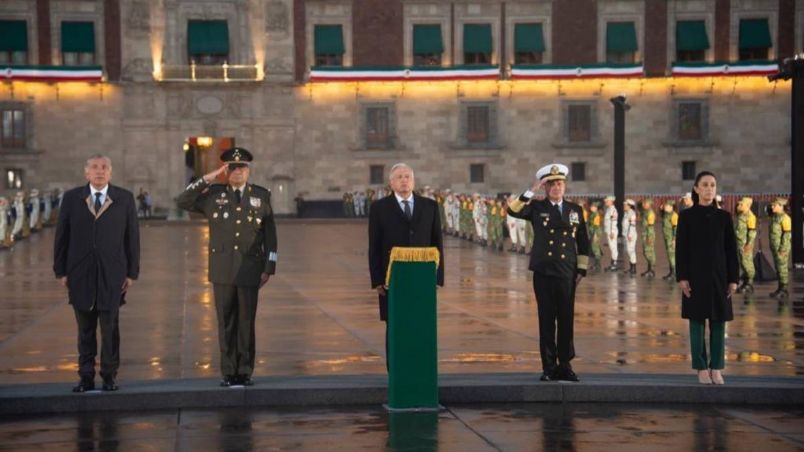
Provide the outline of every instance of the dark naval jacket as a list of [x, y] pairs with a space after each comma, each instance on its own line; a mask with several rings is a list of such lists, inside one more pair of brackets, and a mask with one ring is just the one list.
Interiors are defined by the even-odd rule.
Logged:
[[539, 275], [574, 278], [576, 274], [586, 275], [590, 245], [582, 208], [576, 204], [563, 199], [561, 215], [548, 199], [536, 200], [522, 196], [510, 204], [508, 210], [509, 215], [531, 222], [534, 232], [533, 246], [530, 255], [529, 269]]
[[273, 213], [270, 202], [270, 191], [265, 188], [251, 184], [246, 184], [241, 195], [241, 202], [237, 205], [233, 188], [227, 184], [208, 184], [201, 178], [189, 186], [177, 199], [178, 206], [185, 210], [204, 214], [209, 222], [209, 265], [208, 278], [211, 283], [249, 287], [259, 286], [261, 273], [274, 274], [277, 260], [277, 237]]

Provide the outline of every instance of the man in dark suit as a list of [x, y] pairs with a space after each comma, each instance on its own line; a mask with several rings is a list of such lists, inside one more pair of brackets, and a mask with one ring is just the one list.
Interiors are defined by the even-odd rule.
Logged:
[[79, 330], [78, 348], [80, 381], [72, 392], [84, 392], [95, 388], [95, 360], [97, 353], [96, 331], [99, 323], [101, 334], [101, 373], [104, 391], [118, 390], [115, 380], [119, 365], [119, 308], [125, 301], [125, 294], [139, 274], [139, 233], [135, 201], [132, 192], [109, 184], [112, 174], [111, 160], [107, 156], [95, 155], [87, 160], [84, 170], [88, 184], [65, 192], [60, 210], [54, 245], [54, 273], [69, 292], [69, 303], [73, 306]]
[[437, 247], [440, 254], [440, 260], [437, 272], [437, 285], [444, 286], [444, 262], [443, 243], [438, 204], [433, 200], [419, 196], [414, 193], [415, 183], [413, 170], [405, 163], [398, 163], [391, 168], [389, 177], [392, 194], [376, 201], [370, 206], [369, 225], [369, 247], [368, 256], [371, 281], [371, 287], [376, 290], [379, 296], [379, 304], [380, 320], [386, 322], [386, 359], [388, 352], [387, 329], [388, 303], [385, 283], [386, 273], [392, 248], [397, 246], [404, 247]]
[[[220, 155], [224, 165], [189, 185], [177, 200], [178, 206], [183, 209], [204, 214], [209, 222], [209, 266], [208, 277], [213, 286], [217, 316], [222, 378], [221, 386], [251, 385], [255, 361], [255, 321], [259, 290], [275, 272], [277, 259], [277, 238], [270, 198], [270, 191], [260, 186], [248, 183], [252, 154], [244, 148], [234, 147]], [[219, 174], [226, 174], [227, 184], [213, 184]]]
[[[534, 241], [531, 253], [529, 269], [533, 272], [533, 284], [538, 307], [540, 346], [540, 352], [543, 368], [542, 381], [562, 380], [579, 381], [570, 364], [575, 355], [573, 337], [575, 287], [586, 274], [590, 246], [582, 208], [577, 204], [564, 200], [565, 182], [568, 170], [565, 165], [553, 164], [541, 168], [536, 174], [536, 180], [531, 188], [509, 204], [508, 214], [531, 222], [534, 230]], [[540, 201], [531, 199], [540, 188], [544, 188], [545, 199]]]

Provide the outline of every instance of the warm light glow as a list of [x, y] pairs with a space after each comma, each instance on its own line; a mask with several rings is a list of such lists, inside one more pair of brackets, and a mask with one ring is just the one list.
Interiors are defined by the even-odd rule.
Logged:
[[309, 98], [313, 103], [339, 101], [349, 98], [406, 98], [428, 100], [441, 100], [459, 97], [468, 99], [486, 97], [513, 98], [529, 96], [610, 97], [622, 94], [630, 98], [648, 95], [686, 95], [695, 94], [728, 95], [746, 93], [769, 93], [790, 90], [791, 81], [768, 82], [765, 76], [716, 76], [712, 77], [674, 77], [619, 79], [526, 80], [427, 81], [386, 81], [305, 83], [297, 92], [297, 96]]
[[214, 140], [212, 137], [204, 136], [200, 136], [202, 137], [197, 137], [197, 144], [202, 147], [210, 147], [214, 144]]
[[107, 102], [119, 93], [119, 86], [96, 82], [78, 82], [74, 81], [56, 82], [13, 81], [0, 84], [0, 100], [16, 100], [33, 98], [36, 102], [61, 101], [70, 101], [77, 100], [83, 102]]
[[151, 28], [150, 44], [152, 56], [153, 74], [154, 79], [158, 81], [162, 80], [162, 56], [164, 37], [165, 34], [164, 27], [165, 22], [164, 17], [164, 8], [151, 8], [151, 18], [150, 22]]

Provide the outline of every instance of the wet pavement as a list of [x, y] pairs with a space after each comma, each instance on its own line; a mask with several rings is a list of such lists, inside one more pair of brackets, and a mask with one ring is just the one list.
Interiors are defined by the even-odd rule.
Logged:
[[588, 451], [592, 450], [643, 451], [710, 451], [714, 450], [747, 451], [770, 450], [778, 452], [804, 449], [804, 412], [800, 409], [673, 406], [656, 407], [620, 404], [512, 404], [508, 405], [465, 405], [449, 406], [439, 413], [387, 413], [381, 407], [329, 408], [258, 410], [239, 409], [187, 410], [0, 418], [0, 450], [121, 450], [176, 451], [323, 450], [510, 451]]
[[[257, 376], [384, 374], [384, 325], [378, 319], [376, 295], [369, 288], [366, 252], [366, 223], [358, 221], [309, 221], [281, 220], [278, 226], [280, 260], [277, 273], [261, 292], [257, 323]], [[121, 381], [217, 377], [217, 333], [211, 287], [206, 281], [206, 227], [200, 223], [142, 223], [142, 270], [121, 313]], [[536, 308], [526, 256], [493, 251], [449, 237], [446, 241], [446, 286], [439, 290], [439, 369], [441, 373], [539, 372]], [[578, 289], [576, 303], [576, 371], [580, 374], [630, 373], [691, 374], [687, 346], [687, 323], [680, 318], [680, 293], [673, 282], [597, 272], [584, 280]], [[0, 251], [0, 385], [76, 381], [75, 319], [52, 272], [52, 227], [18, 244], [12, 252]], [[804, 374], [804, 281], [800, 273], [793, 276], [793, 297], [782, 305], [767, 296], [775, 287], [775, 282], [757, 284], [757, 295], [735, 298], [735, 321], [728, 323], [726, 375], [793, 376]], [[667, 271], [663, 253], [659, 250], [659, 276]]]

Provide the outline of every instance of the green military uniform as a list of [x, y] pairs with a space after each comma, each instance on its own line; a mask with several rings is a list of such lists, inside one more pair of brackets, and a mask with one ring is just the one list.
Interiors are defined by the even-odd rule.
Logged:
[[494, 249], [498, 249], [501, 250], [502, 246], [502, 209], [495, 201], [487, 208], [487, 228], [490, 246]]
[[472, 218], [472, 214], [473, 206], [471, 202], [467, 200], [464, 200], [461, 205], [460, 219], [461, 231], [461, 236], [466, 239], [471, 239], [474, 230]]
[[[667, 200], [662, 213], [662, 228], [666, 252], [669, 264], [669, 273], [662, 278], [666, 280], [673, 279], [675, 276], [676, 265], [675, 256], [675, 242], [678, 220], [678, 216], [673, 207], [675, 203], [671, 200]], [[669, 212], [665, 209], [670, 206], [671, 210]]]
[[750, 293], [753, 292], [753, 282], [755, 275], [755, 270], [753, 258], [753, 248], [756, 235], [757, 222], [756, 217], [750, 208], [752, 203], [752, 199], [748, 197], [744, 197], [739, 201], [738, 206], [742, 204], [744, 212], [737, 211], [735, 221], [735, 231], [738, 256], [743, 276], [743, 280], [742, 285], [736, 290], [740, 293], [746, 292]]
[[590, 209], [589, 220], [587, 223], [587, 228], [589, 236], [590, 245], [592, 256], [592, 262], [590, 266], [590, 270], [600, 270], [600, 261], [602, 257], [602, 251], [600, 243], [602, 221], [602, 217], [599, 204], [593, 203], [598, 210], [592, 211]]
[[641, 221], [643, 245], [643, 254], [648, 265], [647, 270], [640, 275], [651, 278], [655, 276], [654, 268], [656, 263], [655, 244], [655, 213], [652, 208], [652, 202], [649, 198], [642, 201]]
[[[779, 286], [777, 290], [770, 295], [773, 297], [785, 298], [789, 295], [787, 287], [789, 283], [788, 262], [791, 250], [792, 230], [792, 221], [790, 216], [782, 210], [772, 215], [770, 226], [770, 246], [779, 281]], [[772, 203], [783, 208], [786, 204], [787, 200], [783, 198], [779, 198]]]
[[[255, 362], [255, 331], [254, 324], [262, 273], [274, 274], [277, 260], [277, 235], [270, 200], [270, 191], [262, 187], [247, 183], [240, 192], [228, 184], [209, 184], [202, 178], [187, 187], [177, 200], [178, 206], [182, 209], [203, 214], [209, 221], [209, 262], [208, 279], [213, 285], [218, 325], [218, 332], [221, 355], [221, 372], [224, 378], [223, 386], [239, 383], [250, 384]], [[231, 164], [230, 159], [242, 157], [246, 162], [251, 160], [250, 154], [242, 148], [234, 148], [222, 154], [221, 159]]]
[[445, 197], [440, 195], [436, 195], [436, 201], [438, 205], [438, 209], [441, 220], [442, 231], [446, 229], [447, 225], [446, 218]]
[[531, 223], [530, 222], [526, 222], [525, 229], [526, 240], [527, 246], [527, 250], [532, 250], [533, 245], [534, 241], [534, 229]]
[[347, 217], [355, 217], [355, 212], [354, 207], [353, 198], [352, 194], [347, 192], [343, 196], [344, 215]]

